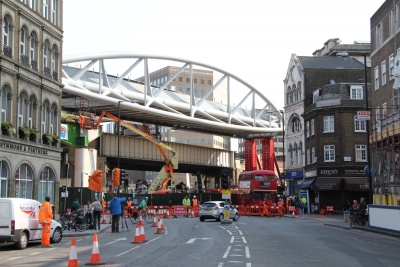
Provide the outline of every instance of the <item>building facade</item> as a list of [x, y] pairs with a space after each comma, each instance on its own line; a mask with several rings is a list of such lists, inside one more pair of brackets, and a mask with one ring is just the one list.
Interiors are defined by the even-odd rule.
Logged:
[[1, 124], [0, 147], [0, 197], [18, 197], [35, 199], [42, 202], [48, 194], [58, 213], [60, 169], [62, 151], [60, 147], [59, 138], [61, 99], [61, 71], [62, 39], [63, 35], [62, 26], [62, 0], [23, 0], [19, 1], [5, 0], [0, 3], [3, 26], [1, 30], [0, 81], [0, 107], [1, 113], [0, 120]]
[[[364, 186], [359, 189], [364, 192], [366, 176], [362, 171], [366, 164], [366, 160], [359, 162], [355, 160], [355, 145], [361, 145], [365, 153], [367, 140], [366, 130], [362, 133], [346, 129], [353, 129], [354, 117], [357, 113], [356, 109], [365, 108], [365, 94], [361, 96], [357, 95], [358, 104], [351, 108], [351, 104], [344, 99], [350, 99], [351, 90], [349, 84], [356, 84], [359, 91], [364, 91], [365, 72], [364, 55], [369, 55], [370, 44], [362, 42], [341, 45], [339, 39], [335, 38], [325, 42], [323, 47], [317, 50], [310, 57], [292, 55], [284, 82], [285, 90], [285, 104], [284, 108], [285, 128], [285, 177], [289, 188], [288, 193], [292, 195], [300, 193], [308, 197], [311, 211], [322, 206], [333, 205], [339, 209], [346, 196], [343, 180], [346, 172], [343, 163], [355, 165], [357, 175], [348, 177], [364, 179], [356, 181]], [[364, 136], [364, 142], [360, 136], [359, 144], [347, 144], [347, 149], [354, 148], [351, 152], [338, 150], [345, 140], [354, 141], [353, 135]], [[323, 128], [328, 125], [332, 126], [326, 133]], [[327, 177], [331, 177], [328, 185]], [[356, 191], [354, 186], [351, 191]]]
[[370, 129], [372, 184], [375, 204], [399, 205], [398, 198], [400, 192], [399, 160], [400, 150], [400, 120], [399, 105], [400, 73], [399, 69], [400, 55], [400, 0], [386, 0], [371, 18], [371, 51], [372, 101], [371, 111], [372, 115]]

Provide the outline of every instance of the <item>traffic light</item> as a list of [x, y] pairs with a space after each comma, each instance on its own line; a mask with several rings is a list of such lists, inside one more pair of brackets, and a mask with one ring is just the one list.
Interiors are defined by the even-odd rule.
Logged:
[[113, 176], [112, 185], [115, 186], [119, 186], [120, 184], [120, 169], [118, 168], [114, 168], [113, 172]]
[[229, 189], [229, 179], [227, 175], [227, 172], [226, 171], [222, 171], [221, 174], [221, 188], [224, 189]]
[[124, 185], [125, 175], [126, 177], [125, 170], [123, 169], [119, 169], [120, 171], [120, 180], [119, 180], [121, 185]]

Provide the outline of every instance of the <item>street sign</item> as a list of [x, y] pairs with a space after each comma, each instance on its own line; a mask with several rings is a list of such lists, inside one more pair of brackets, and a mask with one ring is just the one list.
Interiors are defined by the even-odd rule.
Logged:
[[370, 120], [370, 111], [357, 111], [357, 119], [360, 120]]

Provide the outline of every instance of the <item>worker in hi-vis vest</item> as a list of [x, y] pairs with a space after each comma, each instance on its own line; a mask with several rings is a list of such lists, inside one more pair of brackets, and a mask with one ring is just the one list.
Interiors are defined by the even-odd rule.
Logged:
[[50, 235], [52, 219], [53, 218], [52, 207], [50, 203], [50, 197], [46, 196], [45, 200], [40, 207], [39, 214], [39, 218], [38, 222], [42, 225], [42, 236], [41, 247], [51, 247], [50, 242]]
[[188, 217], [188, 214], [189, 208], [191, 204], [191, 202], [188, 196], [189, 195], [186, 195], [182, 202], [182, 203], [186, 208], [186, 215], [184, 216]]

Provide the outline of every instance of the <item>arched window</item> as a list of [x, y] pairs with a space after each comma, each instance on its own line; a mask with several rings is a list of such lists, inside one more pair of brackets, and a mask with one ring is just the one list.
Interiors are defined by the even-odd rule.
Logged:
[[25, 97], [23, 93], [22, 92], [19, 96], [18, 105], [18, 126], [23, 126], [25, 121], [24, 120], [25, 112], [26, 108], [25, 103]]
[[43, 46], [43, 67], [48, 67], [48, 45], [46, 41]]
[[57, 135], [57, 109], [56, 105], [52, 105], [50, 112], [49, 123], [49, 133], [53, 135]]
[[297, 165], [298, 163], [298, 159], [299, 155], [298, 152], [298, 148], [297, 143], [295, 143], [294, 148], [294, 155], [295, 153], [294, 158], [294, 165]]
[[8, 170], [7, 165], [5, 161], [0, 161], [0, 197], [4, 198], [7, 197], [7, 188], [8, 174]]
[[6, 16], [3, 21], [3, 45], [9, 47], [9, 42], [10, 40], [9, 35], [10, 27], [9, 22]]
[[33, 172], [30, 166], [24, 163], [19, 166], [16, 172], [15, 177], [16, 182], [15, 187], [15, 197], [32, 199], [33, 195]]
[[11, 106], [10, 101], [11, 103], [10, 95], [10, 91], [8, 86], [7, 85], [3, 87], [3, 88], [1, 96], [2, 100], [1, 111], [1, 122], [9, 121], [11, 116], [10, 111]]
[[37, 124], [36, 120], [37, 116], [36, 112], [38, 111], [36, 109], [37, 105], [37, 101], [35, 96], [31, 96], [30, 99], [27, 112], [27, 125], [29, 128], [36, 129]]
[[24, 28], [21, 29], [20, 40], [20, 54], [22, 55], [26, 55], [26, 39], [25, 32]]
[[48, 119], [49, 105], [47, 101], [45, 102], [44, 102], [42, 107], [41, 124], [41, 128], [42, 134], [47, 133], [48, 133], [48, 129], [47, 125]]
[[292, 133], [296, 133], [302, 130], [302, 127], [300, 119], [297, 117], [295, 117], [292, 119], [291, 126]]
[[291, 144], [289, 146], [289, 156], [290, 156], [289, 160], [290, 166], [292, 166], [294, 161], [293, 154], [293, 148]]
[[299, 154], [299, 159], [298, 163], [301, 164], [303, 163], [303, 149], [302, 151], [303, 147], [302, 143], [301, 141], [298, 148]]
[[55, 177], [54, 173], [52, 169], [48, 167], [46, 167], [41, 171], [39, 179], [38, 198], [39, 203], [44, 201], [46, 196], [50, 196], [51, 199], [54, 199], [54, 185]]

